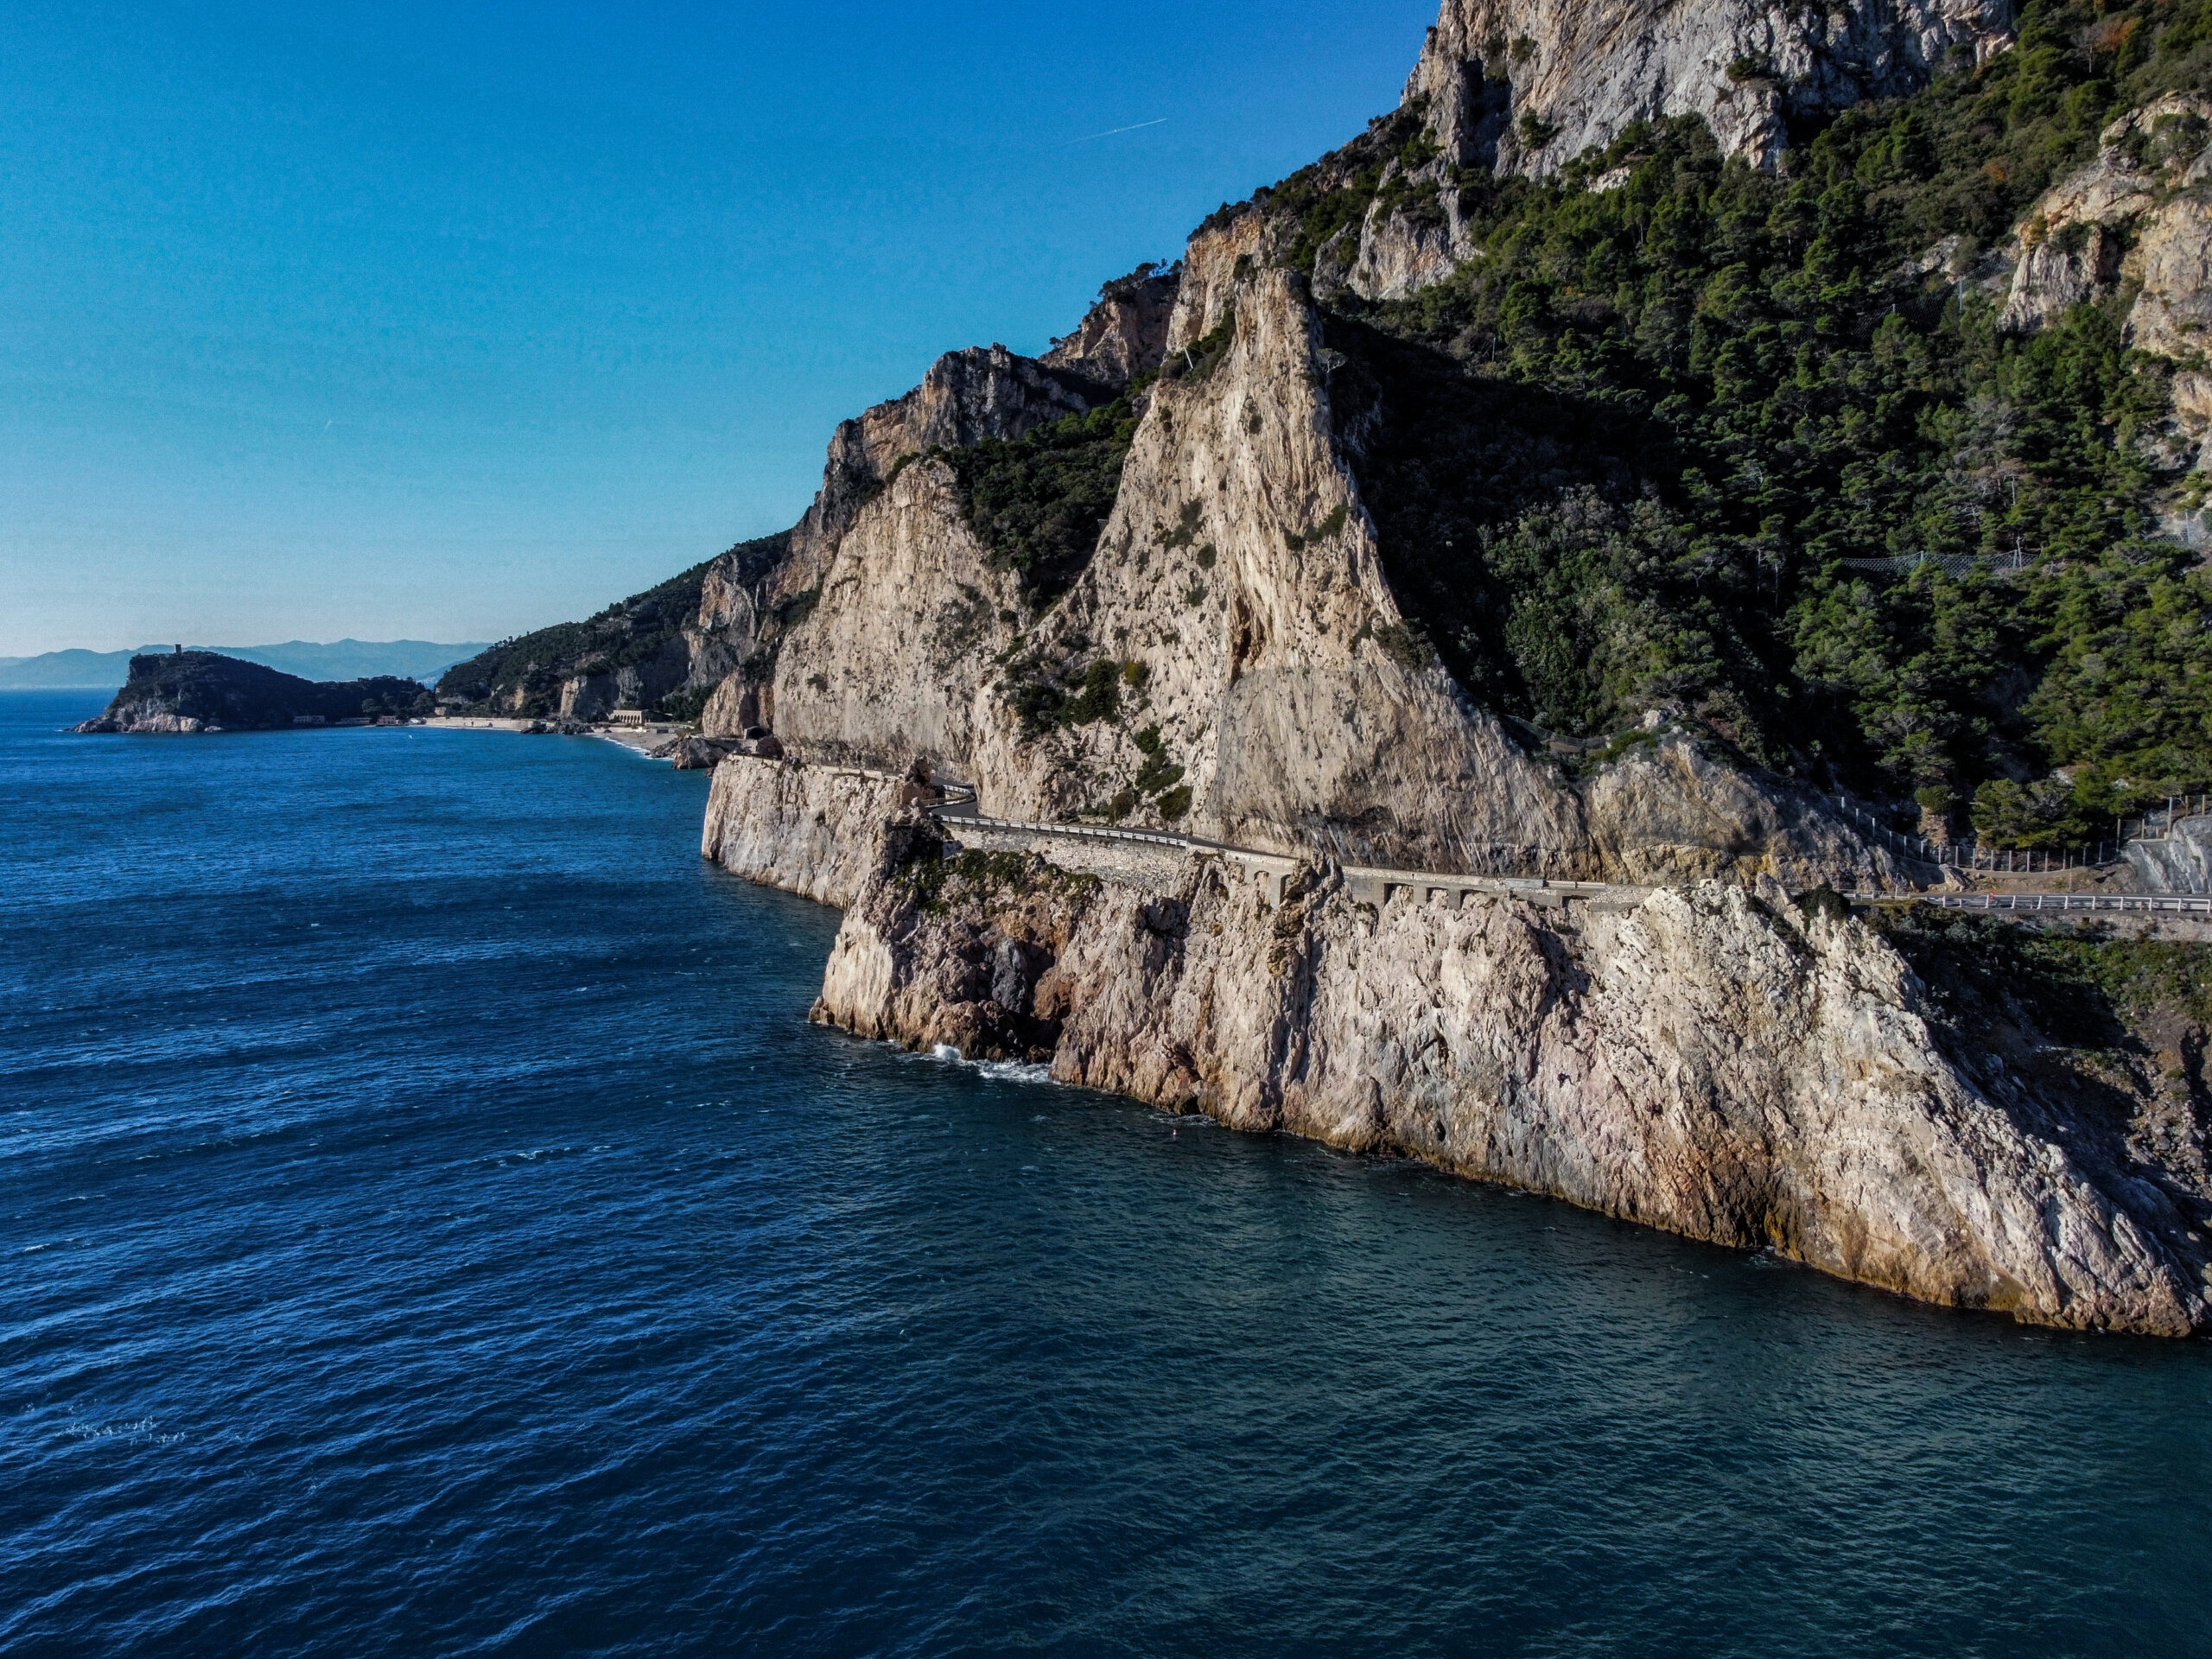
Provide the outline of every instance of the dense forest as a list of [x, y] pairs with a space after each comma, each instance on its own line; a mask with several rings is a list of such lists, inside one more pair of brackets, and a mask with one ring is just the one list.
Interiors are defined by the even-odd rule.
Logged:
[[[1983, 836], [2017, 846], [2092, 839], [2114, 812], [2212, 785], [2212, 596], [2179, 528], [2194, 522], [2205, 480], [2170, 429], [2169, 362], [2129, 348], [2126, 284], [2029, 333], [2000, 330], [2005, 288], [1973, 272], [2056, 178], [2094, 158], [2106, 124], [2168, 90], [2203, 88], [2212, 65], [2212, 3], [2145, 0], [2129, 5], [2026, 4], [2018, 46], [1978, 68], [1961, 61], [1916, 97], [1855, 108], [1803, 134], [1774, 173], [1723, 158], [1700, 120], [1637, 128], [1544, 182], [1452, 172], [1424, 189], [1403, 181], [1433, 159], [1412, 110], [1228, 213], [1264, 212], [1285, 226], [1291, 259], [1312, 272], [1352, 235], [1373, 199], [1439, 222], [1450, 188], [1482, 254], [1410, 300], [1376, 304], [1328, 292], [1332, 398], [1402, 604], [1468, 693], [1546, 732], [1603, 738], [1662, 704], [1698, 722], [1749, 760], [1898, 803], [1965, 808]], [[2202, 147], [2202, 123], [2179, 121], [2138, 142]]]

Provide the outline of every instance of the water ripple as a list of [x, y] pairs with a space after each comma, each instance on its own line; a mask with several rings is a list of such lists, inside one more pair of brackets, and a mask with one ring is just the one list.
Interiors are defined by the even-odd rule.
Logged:
[[998, 1068], [849, 1041], [804, 1023], [836, 918], [702, 868], [693, 852], [703, 784], [594, 743], [366, 731], [141, 745], [57, 738], [58, 705], [0, 701], [0, 1649], [10, 1654], [1071, 1653], [2120, 1653], [2203, 1651], [2212, 1382], [2205, 1348], [2071, 1337], [1942, 1313], [1389, 1160], [1240, 1135]]

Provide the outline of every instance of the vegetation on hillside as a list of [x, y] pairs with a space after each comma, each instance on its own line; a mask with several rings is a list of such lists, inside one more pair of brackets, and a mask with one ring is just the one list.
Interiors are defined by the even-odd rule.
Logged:
[[128, 680], [109, 705], [111, 713], [135, 704], [155, 703], [176, 714], [232, 730], [286, 728], [302, 717], [329, 722], [366, 717], [429, 714], [433, 705], [420, 682], [391, 675], [337, 682], [314, 682], [252, 662], [205, 651], [139, 654], [130, 658]]
[[[447, 671], [435, 688], [440, 699], [539, 716], [558, 710], [563, 681], [581, 676], [611, 672], [660, 658], [698, 613], [705, 574], [715, 561], [708, 561], [609, 607], [583, 622], [558, 624], [503, 641]], [[736, 556], [740, 580], [753, 581], [782, 555], [788, 544], [788, 531], [736, 545], [725, 556]], [[696, 702], [686, 702], [680, 688], [672, 688], [661, 700], [662, 712], [696, 718]]]
[[1113, 504], [1137, 423], [1135, 400], [1144, 383], [1141, 381], [1112, 401], [1083, 415], [1072, 415], [1013, 440], [988, 439], [973, 448], [944, 453], [953, 470], [963, 517], [995, 560], [1018, 573], [1025, 588], [1041, 604], [1050, 604], [1065, 593], [1091, 558]]
[[[1925, 260], [1941, 243], [1951, 270], [2001, 240], [2044, 187], [2093, 155], [2102, 127], [2161, 92], [2212, 81], [2212, 0], [2137, 0], [2125, 6], [2030, 0], [2017, 47], [1978, 69], [1961, 62], [1916, 97], [1858, 107], [1805, 134], [1777, 174], [1726, 161], [1695, 118], [1634, 129], [1545, 183], [1470, 175], [1452, 181], [1483, 256], [1408, 302], [1369, 306], [1344, 295], [1329, 325], [1332, 402], [1354, 445], [1391, 577], [1421, 635], [1471, 693], [1554, 732], [1617, 733], [1655, 704], [1672, 704], [1758, 762], [1895, 800], [1970, 801], [1984, 833], [2026, 846], [2092, 838], [2113, 812], [2212, 784], [2212, 598], [2191, 555], [2158, 531], [2158, 510], [2177, 508], [2188, 457], [2165, 438], [2169, 365], [2127, 348], [2120, 329], [2128, 289], [2025, 336], [1997, 331], [2001, 297]], [[1308, 266], [1385, 185], [1382, 164], [1420, 143], [1403, 118], [1255, 198], [1255, 208], [1296, 216], [1292, 257]], [[1907, 571], [1851, 569], [1845, 559], [1942, 558]]]
[[[2202, 944], [2079, 931], [2047, 931], [1917, 905], [1874, 912], [1870, 921], [1907, 957], [1928, 989], [1935, 1014], [1946, 1024], [1967, 1026], [1993, 1017], [2029, 1026], [2048, 1042], [2067, 1048], [2111, 1051], [2156, 1048], [2179, 1037], [2181, 1050], [2201, 1049], [2203, 1028], [2212, 1022], [2212, 954]], [[2184, 1054], [2192, 1069], [2201, 1070], [2201, 1058]]]

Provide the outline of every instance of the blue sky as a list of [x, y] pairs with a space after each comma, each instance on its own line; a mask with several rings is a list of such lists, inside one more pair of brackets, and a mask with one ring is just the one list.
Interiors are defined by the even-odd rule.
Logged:
[[1395, 104], [1434, 0], [1053, 5], [614, 5], [99, 4], [11, 0], [0, 16], [0, 655], [175, 639], [491, 638], [587, 613], [802, 512], [835, 421], [910, 386], [940, 351], [995, 340], [1028, 353], [1071, 326], [1103, 279], [1174, 252], [1204, 213], [1306, 162]]

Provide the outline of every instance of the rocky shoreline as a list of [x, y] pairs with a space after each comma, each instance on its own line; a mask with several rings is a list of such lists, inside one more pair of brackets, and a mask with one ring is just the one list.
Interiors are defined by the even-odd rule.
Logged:
[[1356, 900], [1331, 859], [1302, 860], [1277, 898], [1204, 857], [1058, 848], [1051, 858], [964, 830], [954, 853], [941, 826], [898, 802], [896, 780], [857, 771], [731, 761], [715, 772], [702, 850], [734, 872], [845, 909], [812, 1018], [869, 1039], [1049, 1065], [1052, 1077], [1253, 1130], [1287, 1132], [1353, 1150], [1390, 1150], [1695, 1238], [1776, 1252], [1845, 1279], [1940, 1304], [2006, 1313], [2026, 1323], [2179, 1336], [2206, 1331], [2212, 1192], [2193, 1140], [2161, 1157], [2136, 1107], [2023, 1022], [1963, 1035], [1949, 1027], [1899, 950], [1827, 894], [1793, 898], [1771, 879], [1664, 887], [1631, 911], [1574, 915], [1497, 897], [1457, 909]]

